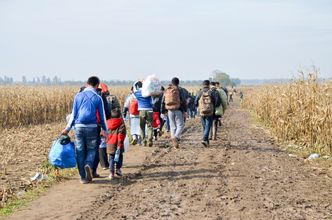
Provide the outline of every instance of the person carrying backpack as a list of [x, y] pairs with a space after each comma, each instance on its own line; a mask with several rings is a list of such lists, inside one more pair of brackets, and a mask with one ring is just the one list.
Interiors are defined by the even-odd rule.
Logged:
[[[224, 89], [221, 87], [220, 86], [219, 82], [216, 82], [216, 87], [220, 95], [221, 99], [222, 107], [221, 105], [222, 109], [222, 117], [223, 115], [227, 109], [228, 107], [228, 98], [226, 93]], [[221, 118], [219, 118], [218, 125], [219, 126], [221, 126]]]
[[77, 165], [80, 177], [81, 177], [80, 182], [84, 184], [91, 182], [93, 177], [92, 169], [93, 167], [96, 154], [97, 139], [99, 135], [98, 132], [98, 123], [96, 111], [100, 118], [101, 126], [105, 133], [106, 138], [107, 137], [108, 131], [105, 114], [103, 101], [100, 95], [96, 92], [100, 82], [99, 77], [93, 76], [87, 80], [87, 87], [83, 91], [78, 93], [75, 97], [71, 116], [66, 127], [62, 132], [63, 135], [67, 135], [73, 126], [75, 126], [75, 141]]
[[[210, 85], [210, 89], [213, 94], [217, 94], [215, 98], [217, 99], [216, 101], [215, 110], [213, 116], [213, 120], [211, 130], [210, 132], [211, 140], [217, 140], [217, 132], [218, 124], [220, 121], [223, 114], [226, 109], [226, 106], [224, 105], [226, 100], [226, 95], [223, 90], [218, 90], [218, 89], [215, 82], [211, 82]], [[222, 94], [220, 93], [223, 92]], [[223, 99], [225, 100], [222, 100]]]
[[129, 112], [129, 119], [130, 133], [132, 138], [131, 145], [141, 144], [140, 125], [140, 120], [138, 106], [138, 102], [135, 95], [133, 91], [134, 89], [134, 87], [132, 87], [131, 90], [131, 94], [127, 97], [125, 102], [124, 105], [124, 110], [123, 115], [125, 119], [127, 115], [127, 112]]
[[220, 106], [220, 101], [218, 93], [210, 90], [210, 81], [208, 80], [204, 80], [203, 83], [203, 87], [197, 95], [196, 99], [195, 100], [195, 104], [198, 108], [200, 113], [202, 126], [203, 126], [203, 138], [202, 143], [205, 147], [209, 146], [209, 134], [212, 124], [215, 110], [216, 106]]
[[216, 86], [220, 92], [220, 90], [223, 90], [226, 95], [226, 102], [228, 106], [229, 104], [229, 97], [228, 93], [229, 93], [227, 88], [222, 86], [221, 86], [219, 82], [216, 82]]
[[167, 111], [170, 125], [171, 135], [173, 147], [178, 148], [179, 146], [179, 141], [184, 128], [184, 118], [187, 111], [187, 105], [186, 101], [187, 98], [185, 90], [179, 86], [179, 80], [176, 76], [171, 80], [171, 84], [166, 88], [162, 100], [161, 108], [161, 112], [165, 112], [166, 109]]

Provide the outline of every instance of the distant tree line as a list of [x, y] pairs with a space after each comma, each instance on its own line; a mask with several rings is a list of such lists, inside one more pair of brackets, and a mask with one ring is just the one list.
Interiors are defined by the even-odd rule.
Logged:
[[[44, 75], [40, 77], [33, 77], [32, 79], [28, 79], [26, 76], [22, 76], [21, 80], [19, 81], [14, 81], [12, 77], [4, 76], [0, 76], [0, 85], [20, 84], [29, 85], [82, 85], [86, 82], [85, 81], [77, 80], [61, 80], [61, 78], [56, 76], [52, 77], [48, 77]], [[127, 86], [131, 85], [135, 82], [131, 80], [103, 80], [101, 79], [104, 83], [116, 86]], [[202, 80], [181, 80], [181, 84], [184, 85], [200, 85], [202, 84]], [[163, 85], [167, 85], [171, 82], [167, 80], [160, 81]]]
[[0, 75], [0, 84], [13, 84], [14, 82], [13, 78], [11, 77], [6, 77], [8, 76], [1, 77]]
[[[9, 84], [13, 84], [36, 85], [82, 85], [86, 82], [78, 80], [61, 80], [59, 76], [49, 77], [44, 75], [40, 77], [39, 76], [29, 79], [23, 75], [20, 81], [14, 81], [12, 77], [5, 76], [1, 77], [0, 75], [0, 85]], [[240, 79], [232, 79], [228, 74], [224, 73], [219, 70], [212, 71], [212, 77], [210, 77], [210, 80], [220, 82], [224, 86], [235, 86], [241, 83]], [[104, 83], [116, 86], [127, 86], [131, 85], [135, 82], [131, 80], [102, 80]], [[202, 80], [183, 80], [179, 79], [181, 80], [181, 85], [186, 86], [197, 86], [202, 85]], [[162, 80], [161, 83], [166, 86], [166, 85], [170, 84], [170, 80]]]
[[63, 83], [59, 77], [55, 76], [53, 78], [47, 77], [44, 75], [41, 77], [33, 77], [32, 80], [28, 80], [26, 76], [22, 76], [22, 80], [20, 81], [15, 81], [14, 82], [13, 77], [9, 77], [5, 75], [4, 77], [0, 76], [0, 84], [35, 84], [50, 85], [59, 84]]

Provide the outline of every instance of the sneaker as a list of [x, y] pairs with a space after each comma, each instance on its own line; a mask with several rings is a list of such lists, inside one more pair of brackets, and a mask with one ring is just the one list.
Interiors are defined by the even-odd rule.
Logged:
[[116, 171], [116, 175], [121, 176], [122, 176], [122, 172], [121, 169], [117, 169]]
[[147, 145], [147, 141], [145, 139], [143, 142], [144, 147], [148, 146]]
[[172, 138], [173, 146], [174, 148], [178, 148], [179, 146], [178, 139], [176, 138]]
[[91, 167], [89, 165], [85, 165], [84, 167], [86, 175], [86, 177], [87, 181], [91, 182], [93, 177]]
[[202, 141], [201, 143], [206, 147], [210, 146], [209, 145], [208, 141]]
[[85, 179], [80, 179], [80, 183], [82, 184], [86, 184], [90, 182]]
[[150, 140], [148, 146], [150, 147], [154, 146], [153, 145], [152, 139], [151, 142]]
[[136, 145], [137, 143], [137, 139], [133, 139], [131, 142], [131, 145]]
[[160, 138], [163, 134], [163, 131], [159, 130], [158, 133], [158, 134]]
[[115, 175], [113, 174], [115, 173], [111, 173], [108, 177], [109, 179], [113, 179]]

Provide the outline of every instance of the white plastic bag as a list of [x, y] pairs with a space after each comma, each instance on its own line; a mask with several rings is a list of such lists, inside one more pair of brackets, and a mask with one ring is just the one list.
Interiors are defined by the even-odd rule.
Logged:
[[129, 139], [127, 134], [124, 141], [124, 152], [127, 152], [129, 149], [129, 144], [130, 146], [129, 142]]
[[150, 75], [143, 81], [142, 90], [142, 95], [143, 97], [156, 96], [160, 95], [162, 91], [161, 90], [162, 85], [161, 84], [158, 78], [154, 75]]

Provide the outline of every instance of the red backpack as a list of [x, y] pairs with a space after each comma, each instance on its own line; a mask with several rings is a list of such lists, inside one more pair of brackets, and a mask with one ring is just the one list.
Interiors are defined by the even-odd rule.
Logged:
[[134, 100], [131, 100], [130, 104], [129, 111], [131, 115], [139, 115], [138, 107], [138, 103], [137, 99], [132, 99]]

